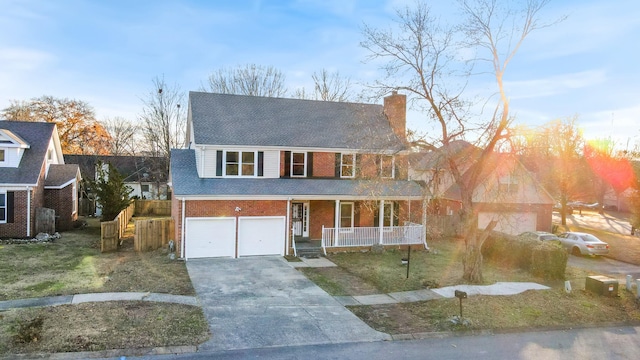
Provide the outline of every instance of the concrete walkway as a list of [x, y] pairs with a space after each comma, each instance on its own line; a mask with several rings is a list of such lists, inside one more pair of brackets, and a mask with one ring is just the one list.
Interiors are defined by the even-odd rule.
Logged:
[[143, 292], [117, 292], [113, 293], [95, 293], [61, 296], [35, 298], [0, 301], [0, 311], [17, 308], [37, 307], [76, 304], [91, 302], [122, 301], [144, 301], [170, 303], [175, 303], [188, 305], [199, 306], [199, 303], [196, 297], [192, 296], [175, 295], [167, 294]]

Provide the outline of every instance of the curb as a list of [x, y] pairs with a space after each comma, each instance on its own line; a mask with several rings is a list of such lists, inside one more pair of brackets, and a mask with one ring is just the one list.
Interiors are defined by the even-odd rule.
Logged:
[[169, 346], [167, 347], [141, 348], [125, 349], [116, 349], [96, 351], [80, 352], [73, 352], [46, 354], [42, 353], [28, 354], [13, 354], [6, 356], [0, 356], [0, 360], [9, 359], [27, 359], [76, 360], [96, 358], [112, 358], [124, 356], [142, 356], [165, 355], [174, 355], [192, 353], [197, 353], [197, 346]]

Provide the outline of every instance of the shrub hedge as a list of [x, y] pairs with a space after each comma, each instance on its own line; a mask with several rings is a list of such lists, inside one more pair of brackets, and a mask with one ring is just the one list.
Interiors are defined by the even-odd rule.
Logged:
[[536, 239], [513, 236], [497, 232], [493, 232], [487, 239], [483, 245], [482, 250], [483, 257], [495, 264], [501, 266], [514, 268], [515, 267], [527, 270], [535, 276], [539, 276], [545, 279], [564, 279], [565, 271], [568, 258], [568, 254], [559, 244], [552, 242], [542, 242]]

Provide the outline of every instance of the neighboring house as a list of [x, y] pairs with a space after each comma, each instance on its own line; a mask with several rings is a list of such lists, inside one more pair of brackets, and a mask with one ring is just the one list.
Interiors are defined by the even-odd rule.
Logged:
[[70, 155], [66, 154], [64, 157], [66, 163], [78, 164], [80, 168], [84, 180], [83, 188], [81, 194], [82, 202], [89, 202], [88, 210], [83, 209], [82, 213], [89, 215], [100, 215], [100, 208], [95, 206], [95, 195], [91, 190], [90, 183], [96, 180], [97, 170], [100, 163], [106, 171], [109, 163], [113, 166], [123, 178], [125, 185], [132, 189], [131, 197], [137, 197], [141, 199], [160, 199], [165, 200], [169, 198], [167, 182], [168, 172], [167, 159], [160, 157], [130, 156], [75, 155]]
[[619, 193], [617, 193], [611, 186], [607, 191], [604, 196], [604, 201], [603, 205], [605, 209], [618, 211], [623, 212], [630, 212], [631, 199], [637, 191], [631, 187], [630, 187]]
[[[172, 211], [181, 257], [234, 257], [251, 255], [288, 254], [293, 250], [297, 240], [321, 240], [324, 248], [400, 243], [413, 235], [424, 240], [424, 228], [414, 223], [423, 223], [422, 189], [417, 183], [407, 180], [406, 97], [395, 93], [384, 99], [384, 105], [317, 101], [192, 92], [189, 96], [187, 131], [188, 149], [171, 150], [170, 184], [172, 191]], [[416, 226], [401, 226], [410, 221]]]
[[[552, 210], [554, 202], [552, 196], [536, 181], [534, 177], [520, 162], [514, 155], [503, 153], [493, 153], [487, 160], [479, 177], [479, 182], [473, 193], [474, 212], [478, 217], [478, 228], [485, 228], [492, 219], [499, 222], [494, 230], [514, 235], [527, 231], [552, 231]], [[456, 216], [461, 207], [461, 197], [460, 190], [449, 170], [443, 154], [447, 149], [442, 148], [423, 154], [422, 158], [413, 160], [410, 169], [410, 178], [421, 181], [431, 194], [428, 209], [429, 214], [449, 216]], [[481, 149], [463, 141], [453, 141], [447, 150], [452, 154], [464, 177], [469, 175], [469, 170], [475, 165]]]
[[78, 166], [64, 163], [59, 137], [55, 123], [0, 121], [0, 237], [33, 237], [42, 229], [37, 228], [36, 215], [39, 209], [46, 208], [55, 210], [55, 231], [63, 231], [71, 228], [78, 215], [77, 187], [81, 178]]

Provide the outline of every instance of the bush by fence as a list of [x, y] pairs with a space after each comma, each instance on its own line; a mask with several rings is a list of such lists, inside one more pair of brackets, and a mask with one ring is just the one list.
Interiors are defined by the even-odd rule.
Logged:
[[171, 200], [135, 200], [135, 216], [171, 216]]
[[485, 242], [482, 249], [483, 256], [488, 260], [498, 265], [512, 268], [516, 267], [528, 271], [536, 276], [540, 276], [546, 279], [564, 279], [565, 271], [568, 258], [568, 254], [563, 248], [552, 242], [542, 242], [536, 239], [519, 237], [509, 235], [497, 232], [493, 232]]

